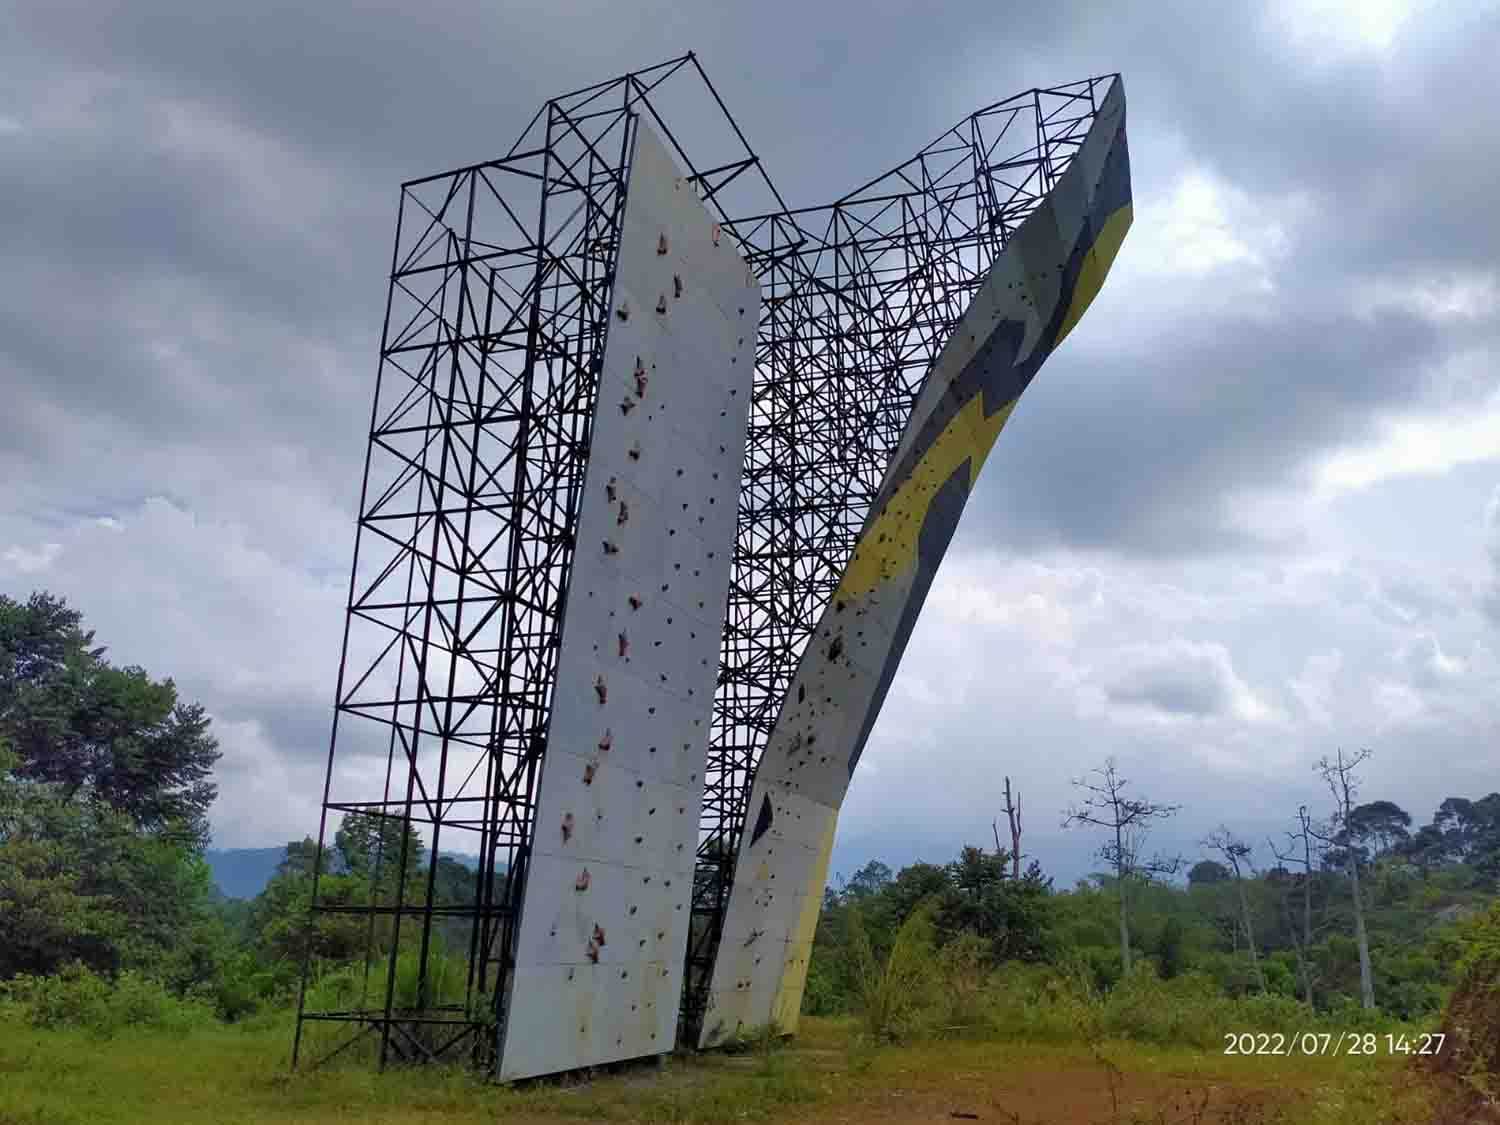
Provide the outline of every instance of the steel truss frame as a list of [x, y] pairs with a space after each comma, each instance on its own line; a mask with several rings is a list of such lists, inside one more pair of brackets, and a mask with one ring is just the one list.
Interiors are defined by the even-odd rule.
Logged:
[[[695, 59], [689, 55], [548, 101], [504, 157], [403, 184], [365, 469], [323, 800], [293, 1056], [322, 1060], [362, 1043], [385, 1063], [461, 1056], [491, 1066], [504, 1010], [574, 548], [573, 539], [608, 320], [633, 133], [640, 116], [652, 118], [711, 205], [759, 164], [731, 122], [713, 125], [712, 135], [731, 138], [726, 159], [695, 167], [653, 103], [697, 79], [691, 102], [721, 105]], [[359, 940], [348, 927], [363, 929], [364, 977], [345, 1002], [319, 1005], [311, 969], [327, 942]], [[349, 813], [395, 829], [378, 833], [361, 894], [333, 870], [333, 819]], [[442, 848], [480, 856], [471, 895], [459, 902], [444, 894]], [[446, 980], [447, 954], [454, 944], [464, 951], [464, 980]], [[755, 198], [781, 202], [766, 180]], [[414, 852], [413, 830], [421, 834], [425, 855]]]
[[[461, 1057], [492, 1067], [505, 1004], [568, 587], [593, 405], [606, 334], [633, 131], [641, 117], [652, 121], [761, 280], [765, 300], [704, 796], [683, 999], [683, 1041], [696, 1043], [754, 771], [802, 649], [838, 582], [925, 376], [995, 255], [1043, 197], [1083, 138], [1110, 76], [1020, 95], [976, 112], [901, 165], [828, 206], [789, 210], [695, 57], [691, 54], [550, 100], [503, 157], [402, 184], [316, 855], [292, 1065], [359, 1047], [385, 1063]], [[379, 833], [362, 892], [333, 868], [330, 816], [353, 813], [395, 830]], [[354, 993], [325, 1008], [311, 970], [331, 941], [363, 943], [365, 972]], [[443, 848], [479, 855], [479, 869], [461, 902], [445, 889]], [[463, 949], [463, 980], [446, 975], [450, 947]], [[412, 829], [422, 833], [426, 855], [413, 851]]]
[[757, 762], [772, 730], [801, 654], [842, 577], [906, 422], [930, 369], [1000, 250], [1053, 186], [1084, 139], [1112, 75], [1049, 89], [1035, 89], [976, 111], [897, 167], [829, 205], [741, 218], [731, 225], [760, 269], [767, 310], [759, 329], [756, 378], [740, 501], [737, 544], [707, 772], [683, 1008], [682, 1041], [698, 1041]]

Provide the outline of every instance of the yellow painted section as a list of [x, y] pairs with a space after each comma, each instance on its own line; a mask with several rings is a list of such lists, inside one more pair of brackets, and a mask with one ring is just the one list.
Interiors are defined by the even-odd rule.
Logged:
[[1084, 258], [1070, 304], [1053, 346], [1060, 344], [1077, 324], [1099, 292], [1133, 220], [1133, 205], [1128, 203], [1108, 216], [1094, 243]]
[[[795, 944], [801, 944], [810, 950], [821, 908], [837, 823], [837, 810], [830, 810], [827, 824], [819, 850], [818, 858], [811, 868], [805, 888], [803, 906], [790, 941]], [[782, 1031], [794, 1031], [798, 1020], [809, 962], [805, 959], [801, 965], [782, 973], [773, 1005], [773, 1012]]]
[[965, 461], [970, 461], [970, 485], [976, 479], [981, 466], [1016, 404], [1015, 399], [987, 417], [983, 413], [983, 392], [975, 396], [957, 413], [917, 463], [908, 479], [900, 485], [883, 511], [860, 540], [835, 597], [860, 597], [898, 574], [914, 570], [920, 533], [933, 496]]

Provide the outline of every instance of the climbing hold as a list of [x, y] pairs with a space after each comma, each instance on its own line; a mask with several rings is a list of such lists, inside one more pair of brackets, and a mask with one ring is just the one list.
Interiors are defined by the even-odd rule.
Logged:
[[715, 247], [720, 246], [721, 231], [721, 227], [719, 223], [712, 224], [712, 242]]
[[642, 452], [638, 439], [628, 452], [628, 456], [633, 460], [639, 460]]
[[617, 553], [619, 549], [617, 545], [606, 539], [603, 543], [603, 550], [606, 555], [613, 555]]
[[562, 817], [561, 830], [563, 843], [567, 843], [570, 839], [574, 829], [575, 821], [574, 817], [572, 813], [567, 813]]
[[666, 255], [668, 252], [668, 239], [663, 231], [659, 236], [657, 247], [657, 255]]
[[583, 779], [584, 784], [591, 785], [597, 770], [597, 763], [591, 762], [585, 764]]
[[629, 605], [633, 611], [638, 611], [643, 603], [639, 597], [635, 595], [631, 595], [628, 599]]
[[592, 940], [586, 945], [586, 955], [591, 963], [597, 963], [599, 959], [599, 950]]
[[606, 944], [605, 933], [602, 928], [596, 923], [594, 926], [592, 939], [595, 944], [601, 948]]
[[647, 375], [643, 372], [637, 372], [635, 375], [636, 391], [637, 397], [644, 398], [648, 379]]
[[674, 274], [673, 279], [674, 299], [680, 299], [683, 294], [683, 283], [680, 275]]
[[601, 674], [596, 677], [594, 688], [599, 703], [602, 705], [606, 702], [607, 696], [607, 687], [603, 676]]
[[617, 309], [617, 315], [620, 321], [628, 321], [630, 315], [630, 311], [628, 301], [622, 301]]
[[623, 415], [627, 415], [635, 408], [636, 404], [628, 396], [620, 402], [620, 408]]
[[629, 510], [625, 501], [620, 500], [617, 518], [617, 526], [621, 526], [628, 522], [629, 516]]
[[664, 293], [659, 295], [659, 299], [656, 308], [656, 312], [661, 315], [665, 315], [667, 312], [667, 301]]
[[617, 478], [612, 476], [606, 484], [606, 488], [607, 498], [609, 502], [614, 502], [617, 497]]
[[575, 891], [579, 892], [583, 892], [588, 890], [590, 883], [590, 875], [588, 870], [585, 866], [580, 872], [575, 881]]
[[598, 745], [599, 750], [603, 752], [607, 752], [611, 749], [612, 743], [612, 735], [611, 730], [607, 728]]
[[629, 647], [629, 641], [626, 633], [622, 631], [618, 635], [618, 656], [622, 658], [626, 657]]

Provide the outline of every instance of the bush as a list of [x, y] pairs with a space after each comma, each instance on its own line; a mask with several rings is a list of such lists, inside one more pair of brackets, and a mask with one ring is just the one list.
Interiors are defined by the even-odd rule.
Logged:
[[913, 1034], [929, 1023], [938, 985], [935, 963], [934, 907], [929, 903], [914, 910], [897, 932], [890, 952], [883, 963], [877, 962], [856, 909], [849, 912], [849, 943], [854, 963], [857, 997], [867, 1031], [874, 1040], [896, 1040]]
[[941, 1000], [946, 1010], [942, 1016], [946, 1024], [974, 1027], [984, 1023], [984, 985], [989, 974], [988, 961], [989, 943], [973, 932], [963, 932], [950, 939], [937, 956], [936, 973]]
[[126, 1028], [141, 1027], [183, 1033], [213, 1021], [213, 1011], [203, 1004], [174, 996], [159, 982], [132, 971], [124, 971], [112, 980], [74, 961], [51, 977], [19, 976], [3, 985], [5, 996], [32, 1026], [40, 1028], [74, 1028], [107, 1038]]
[[830, 965], [827, 958], [819, 956], [816, 950], [810, 962], [803, 996], [802, 1013], [814, 1016], [832, 1016], [846, 1014], [848, 1007], [848, 995], [840, 979], [835, 966]]

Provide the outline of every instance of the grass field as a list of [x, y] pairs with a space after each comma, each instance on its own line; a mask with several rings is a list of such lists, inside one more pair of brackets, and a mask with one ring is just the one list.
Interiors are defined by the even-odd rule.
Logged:
[[985, 1121], [1014, 1125], [1271, 1125], [1417, 1125], [1433, 1119], [1409, 1064], [1395, 1060], [1246, 1058], [1112, 1042], [1094, 1048], [956, 1039], [874, 1048], [860, 1039], [852, 1022], [808, 1019], [797, 1039], [738, 1054], [672, 1058], [665, 1067], [643, 1066], [581, 1080], [500, 1089], [462, 1070], [394, 1070], [378, 1075], [363, 1065], [339, 1065], [292, 1076], [286, 1068], [291, 1028], [281, 1019], [244, 1027], [215, 1027], [185, 1035], [136, 1031], [105, 1040], [76, 1032], [35, 1030], [13, 1021], [0, 1028], [0, 1124], [65, 1125], [114, 1122], [187, 1123], [425, 1123], [494, 1120], [530, 1125], [571, 1121], [873, 1123]]

